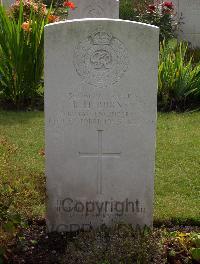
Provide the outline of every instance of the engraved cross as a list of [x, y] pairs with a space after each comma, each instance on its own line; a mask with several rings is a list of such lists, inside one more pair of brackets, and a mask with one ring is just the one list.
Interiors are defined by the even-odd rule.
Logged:
[[118, 158], [121, 156], [121, 152], [115, 153], [104, 153], [102, 149], [102, 142], [103, 130], [97, 130], [98, 134], [98, 152], [96, 153], [91, 153], [79, 152], [79, 156], [81, 157], [90, 158], [97, 158], [97, 194], [102, 194], [102, 166], [103, 158]]

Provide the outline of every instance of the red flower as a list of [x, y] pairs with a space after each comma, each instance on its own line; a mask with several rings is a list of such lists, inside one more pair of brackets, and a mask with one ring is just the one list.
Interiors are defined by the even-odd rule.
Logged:
[[75, 9], [75, 4], [73, 2], [69, 1], [65, 1], [63, 4], [64, 7], [67, 7], [71, 9]]
[[163, 2], [162, 6], [165, 7], [170, 8], [168, 9], [173, 9], [174, 7], [173, 3], [171, 2]]
[[162, 14], [167, 14], [171, 15], [172, 14], [172, 10], [168, 9], [161, 11], [164, 13]]
[[156, 10], [156, 6], [152, 4], [148, 6], [148, 11], [153, 12]]

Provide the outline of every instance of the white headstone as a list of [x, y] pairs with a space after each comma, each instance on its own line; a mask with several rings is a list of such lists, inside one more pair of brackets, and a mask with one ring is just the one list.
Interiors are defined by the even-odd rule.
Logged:
[[[200, 0], [174, 0], [172, 1], [175, 6], [175, 10], [176, 14], [175, 19], [178, 22], [180, 22], [179, 26], [178, 24], [177, 35], [179, 40], [184, 40], [190, 42], [191, 46], [196, 47], [200, 47]], [[162, 1], [154, 0], [154, 3], [162, 3]]]
[[12, 4], [14, 4], [15, 1], [13, 0], [0, 0], [0, 4], [2, 4], [5, 8], [9, 8]]
[[75, 0], [73, 1], [76, 7], [74, 10], [69, 12], [69, 14], [68, 19], [72, 19], [89, 18], [119, 18], [119, 0]]
[[122, 221], [135, 225], [152, 225], [153, 196], [154, 182], [155, 138], [157, 103], [157, 67], [159, 44], [159, 31], [157, 27], [134, 22], [108, 19], [83, 19], [50, 24], [45, 27], [45, 107], [46, 129], [46, 147], [45, 151], [48, 199], [48, 208], [47, 223], [50, 231], [70, 231], [82, 228], [86, 230], [89, 226], [96, 227], [102, 224], [110, 225], [114, 222]]
[[178, 13], [178, 17], [182, 16], [181, 25], [180, 23], [178, 34], [179, 38], [188, 41], [192, 44], [193, 47], [200, 47], [200, 0], [176, 0], [176, 2]]

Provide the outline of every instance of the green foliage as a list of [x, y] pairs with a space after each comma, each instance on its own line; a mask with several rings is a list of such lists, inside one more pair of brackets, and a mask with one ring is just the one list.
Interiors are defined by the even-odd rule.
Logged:
[[129, 20], [136, 21], [137, 19], [138, 13], [136, 8], [135, 10], [132, 0], [122, 0], [124, 1], [120, 1], [120, 18], [125, 20]]
[[200, 74], [199, 51], [188, 49], [188, 45], [186, 43], [174, 41], [166, 41], [173, 37], [177, 24], [174, 20], [175, 12], [175, 7], [172, 2], [158, 1], [158, 5], [154, 5], [152, 1], [147, 1], [123, 0], [120, 4], [120, 15], [122, 19], [127, 19], [152, 24], [160, 27], [160, 40], [166, 39], [162, 43], [160, 49], [159, 79], [158, 102], [159, 110], [184, 110], [193, 105], [199, 107], [200, 97]]
[[189, 46], [187, 53], [187, 58], [193, 57], [191, 58], [193, 58], [192, 62], [193, 60], [193, 64], [194, 62], [195, 64], [200, 62], [200, 48], [197, 47], [193, 48]]
[[194, 247], [200, 248], [200, 233], [191, 233], [190, 236], [192, 243], [196, 246]]
[[193, 261], [194, 260], [199, 262], [200, 260], [200, 248], [192, 248], [190, 251]]
[[158, 76], [158, 94], [159, 108], [166, 110], [175, 110], [188, 107], [190, 103], [194, 101], [198, 104], [200, 97], [200, 64], [193, 64], [193, 57], [187, 58], [188, 47], [187, 43], [174, 41], [175, 42], [163, 42], [160, 47], [160, 58]]
[[193, 261], [197, 261], [198, 264], [200, 260], [200, 243], [199, 245], [200, 237], [200, 233], [196, 233], [194, 232], [188, 233], [176, 231], [173, 232], [167, 233], [168, 232], [165, 233], [164, 244], [168, 258], [168, 263], [181, 263], [190, 264], [195, 262]]
[[8, 16], [6, 12], [2, 6], [0, 6], [0, 77], [1, 75], [0, 84], [0, 91], [3, 95], [3, 99], [12, 102], [17, 109], [23, 106], [27, 100], [33, 100], [37, 95], [37, 91], [40, 85], [43, 73], [43, 64], [44, 50], [43, 46], [44, 30], [44, 26], [47, 22], [47, 17], [39, 16], [34, 13], [32, 7], [29, 19], [29, 21], [25, 21], [23, 15], [23, 5], [21, 1], [18, 19]]

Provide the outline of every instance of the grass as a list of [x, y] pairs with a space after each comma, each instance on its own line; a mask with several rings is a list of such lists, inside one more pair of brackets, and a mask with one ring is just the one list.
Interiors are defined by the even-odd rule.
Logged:
[[155, 188], [155, 219], [167, 220], [172, 219], [176, 220], [177, 223], [183, 223], [189, 220], [200, 223], [200, 112], [196, 113], [191, 113], [177, 114], [173, 113], [167, 114], [159, 114], [158, 118], [157, 141], [156, 167]]
[[0, 190], [2, 190], [2, 186], [9, 186], [7, 193], [3, 196], [1, 191], [0, 200], [5, 199], [12, 199], [12, 204], [11, 211], [16, 211], [26, 217], [43, 216], [45, 211], [45, 188], [44, 165], [44, 157], [40, 154], [44, 146], [44, 122], [43, 113], [39, 112], [16, 113], [12, 112], [0, 112]]
[[[188, 219], [200, 225], [200, 125], [200, 112], [194, 113], [186, 113], [182, 114], [172, 113], [167, 114], [163, 113], [158, 115], [157, 143], [156, 166], [155, 188], [154, 219], [157, 221], [165, 221], [176, 220], [178, 224], [185, 223]], [[21, 112], [17, 113], [0, 111], [0, 191], [6, 185], [10, 186], [3, 192], [1, 191], [0, 199], [12, 199], [12, 205], [11, 210], [17, 211], [25, 217], [44, 217], [45, 213], [45, 186], [43, 150], [44, 146], [44, 114], [41, 112]]]

